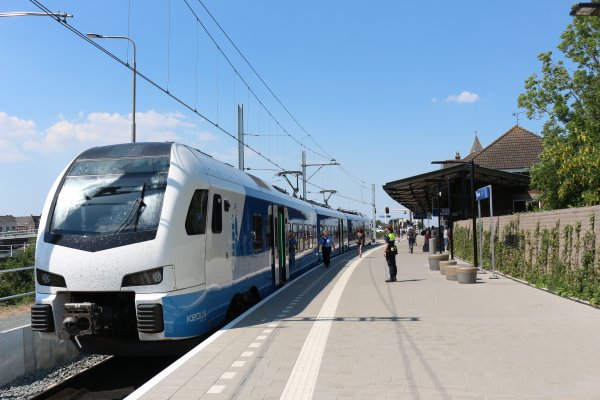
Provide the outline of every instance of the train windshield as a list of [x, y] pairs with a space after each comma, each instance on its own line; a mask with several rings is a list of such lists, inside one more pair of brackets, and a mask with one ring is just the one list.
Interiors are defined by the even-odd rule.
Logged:
[[50, 232], [56, 234], [92, 236], [97, 235], [114, 235], [144, 231], [155, 231], [158, 227], [166, 185], [169, 166], [169, 157], [141, 157], [132, 158], [89, 160], [78, 160], [71, 166], [61, 187], [54, 207]]

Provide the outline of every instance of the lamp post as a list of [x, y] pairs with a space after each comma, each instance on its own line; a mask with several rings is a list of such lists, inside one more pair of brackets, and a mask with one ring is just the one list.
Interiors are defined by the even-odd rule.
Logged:
[[473, 241], [473, 264], [475, 268], [478, 268], [477, 241], [477, 224], [475, 210], [476, 205], [475, 190], [475, 164], [473, 159], [470, 161], [453, 160], [439, 161], [432, 161], [431, 164], [470, 164], [470, 172], [471, 194], [470, 192], [471, 200], [472, 219]]
[[448, 220], [448, 231], [450, 251], [450, 259], [454, 261], [453, 242], [452, 237], [453, 229], [453, 225], [452, 202], [452, 196], [450, 183], [450, 179], [448, 177], [448, 189], [447, 187], [448, 193], [448, 207], [449, 211]]
[[135, 120], [136, 106], [136, 74], [136, 46], [134, 41], [130, 37], [126, 36], [115, 36], [103, 35], [92, 33], [88, 33], [86, 37], [97, 39], [126, 39], [132, 44], [133, 48], [133, 84], [132, 117], [132, 128], [131, 133], [132, 143], [136, 143], [136, 124]]
[[66, 13], [56, 13], [34, 12], [1, 12], [0, 17], [7, 17], [30, 16], [47, 16], [55, 18], [64, 22], [66, 22], [66, 18], [74, 16]]
[[600, 3], [592, 2], [586, 3], [578, 3], [573, 6], [570, 15], [573, 16], [600, 16]]
[[[437, 238], [434, 253], [438, 251], [442, 254], [444, 248], [442, 244], [443, 236], [443, 232], [441, 222], [442, 209], [441, 208], [442, 184], [446, 181], [443, 179], [441, 179], [425, 179], [425, 182], [433, 183], [437, 183], [437, 189], [434, 196], [431, 197], [432, 203], [432, 214], [434, 209], [434, 197], [437, 197], [438, 221], [438, 227]], [[432, 224], [433, 227], [433, 221]]]

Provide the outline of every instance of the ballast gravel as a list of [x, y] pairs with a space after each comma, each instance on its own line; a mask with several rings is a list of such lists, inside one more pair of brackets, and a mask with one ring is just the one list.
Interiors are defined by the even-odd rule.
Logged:
[[103, 355], [82, 355], [69, 362], [57, 367], [37, 370], [22, 376], [5, 385], [0, 388], [0, 400], [27, 400], [40, 393], [52, 386], [59, 384], [69, 378], [87, 369], [92, 367], [110, 357]]

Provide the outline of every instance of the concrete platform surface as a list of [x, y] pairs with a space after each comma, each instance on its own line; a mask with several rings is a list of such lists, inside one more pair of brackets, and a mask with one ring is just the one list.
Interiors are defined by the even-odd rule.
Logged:
[[371, 249], [359, 258], [353, 253], [336, 258], [327, 270], [321, 266], [290, 284], [210, 338], [131, 395], [127, 399], [161, 400], [166, 399], [420, 399], [467, 400], [534, 399], [600, 399], [600, 311], [505, 278], [490, 279], [491, 274], [479, 274], [476, 284], [459, 284], [428, 268], [428, 253], [409, 254], [403, 241], [398, 258], [398, 282], [386, 283], [387, 270], [382, 247]]

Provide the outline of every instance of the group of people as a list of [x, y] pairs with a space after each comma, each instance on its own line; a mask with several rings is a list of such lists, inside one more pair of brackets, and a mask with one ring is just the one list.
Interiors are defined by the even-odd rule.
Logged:
[[[323, 256], [323, 262], [326, 269], [330, 264], [331, 252], [335, 250], [335, 246], [333, 238], [329, 234], [327, 230], [323, 230], [322, 235], [318, 243], [321, 248], [321, 252]], [[365, 235], [363, 229], [359, 229], [356, 234], [357, 245], [359, 257], [362, 257], [362, 249], [365, 243]]]
[[[321, 248], [321, 255], [322, 253], [324, 267], [327, 268], [330, 264], [331, 255], [332, 251], [335, 251], [335, 246], [334, 239], [329, 234], [328, 230], [323, 230], [318, 242], [318, 244]], [[290, 230], [288, 234], [289, 267], [293, 267], [295, 264], [295, 254], [297, 243], [294, 232]], [[362, 257], [362, 250], [365, 243], [365, 237], [364, 230], [361, 228], [357, 230], [356, 237], [359, 257]]]
[[[384, 237], [386, 244], [385, 250], [384, 251], [389, 271], [389, 279], [385, 282], [395, 282], [397, 273], [396, 256], [398, 252], [395, 244], [396, 236], [391, 225], [387, 225], [386, 228], [386, 232]], [[406, 232], [408, 241], [409, 253], [413, 253], [414, 247], [417, 243], [418, 232], [414, 226], [410, 226]], [[425, 236], [423, 251], [428, 251], [429, 241], [433, 234], [436, 238], [439, 236], [438, 228], [434, 228], [433, 233], [431, 229], [428, 228], [421, 233]], [[443, 234], [443, 243], [444, 251], [448, 251], [450, 236], [450, 231], [448, 227], [444, 227]]]
[[[323, 257], [323, 262], [326, 269], [330, 265], [331, 253], [333, 251], [335, 251], [335, 246], [333, 238], [329, 234], [327, 230], [323, 230], [322, 235], [319, 239], [318, 244], [321, 248], [321, 252]], [[289, 263], [290, 268], [295, 265], [295, 255], [297, 244], [294, 232], [290, 230], [288, 233], [288, 241]]]
[[[387, 225], [385, 229], [385, 234], [384, 238], [386, 244], [384, 252], [389, 272], [389, 277], [386, 282], [397, 282], [397, 269], [396, 258], [398, 251], [396, 244], [396, 237], [392, 225]], [[328, 268], [330, 264], [331, 252], [335, 250], [335, 244], [333, 239], [329, 234], [327, 230], [323, 230], [318, 242], [323, 258], [324, 267]], [[413, 253], [414, 247], [417, 243], [418, 233], [414, 226], [410, 226], [407, 232], [407, 236], [409, 249], [409, 253]], [[294, 258], [296, 243], [295, 236], [291, 230], [288, 237], [288, 241], [290, 256], [290, 267], [294, 262]], [[362, 257], [362, 249], [365, 243], [365, 235], [363, 230], [359, 229], [356, 234], [357, 245], [359, 257]], [[445, 251], [447, 251], [449, 243], [449, 229], [445, 228], [443, 234]], [[428, 246], [429, 240], [432, 234], [431, 230], [427, 228], [423, 233], [425, 237], [425, 242], [424, 246]]]

